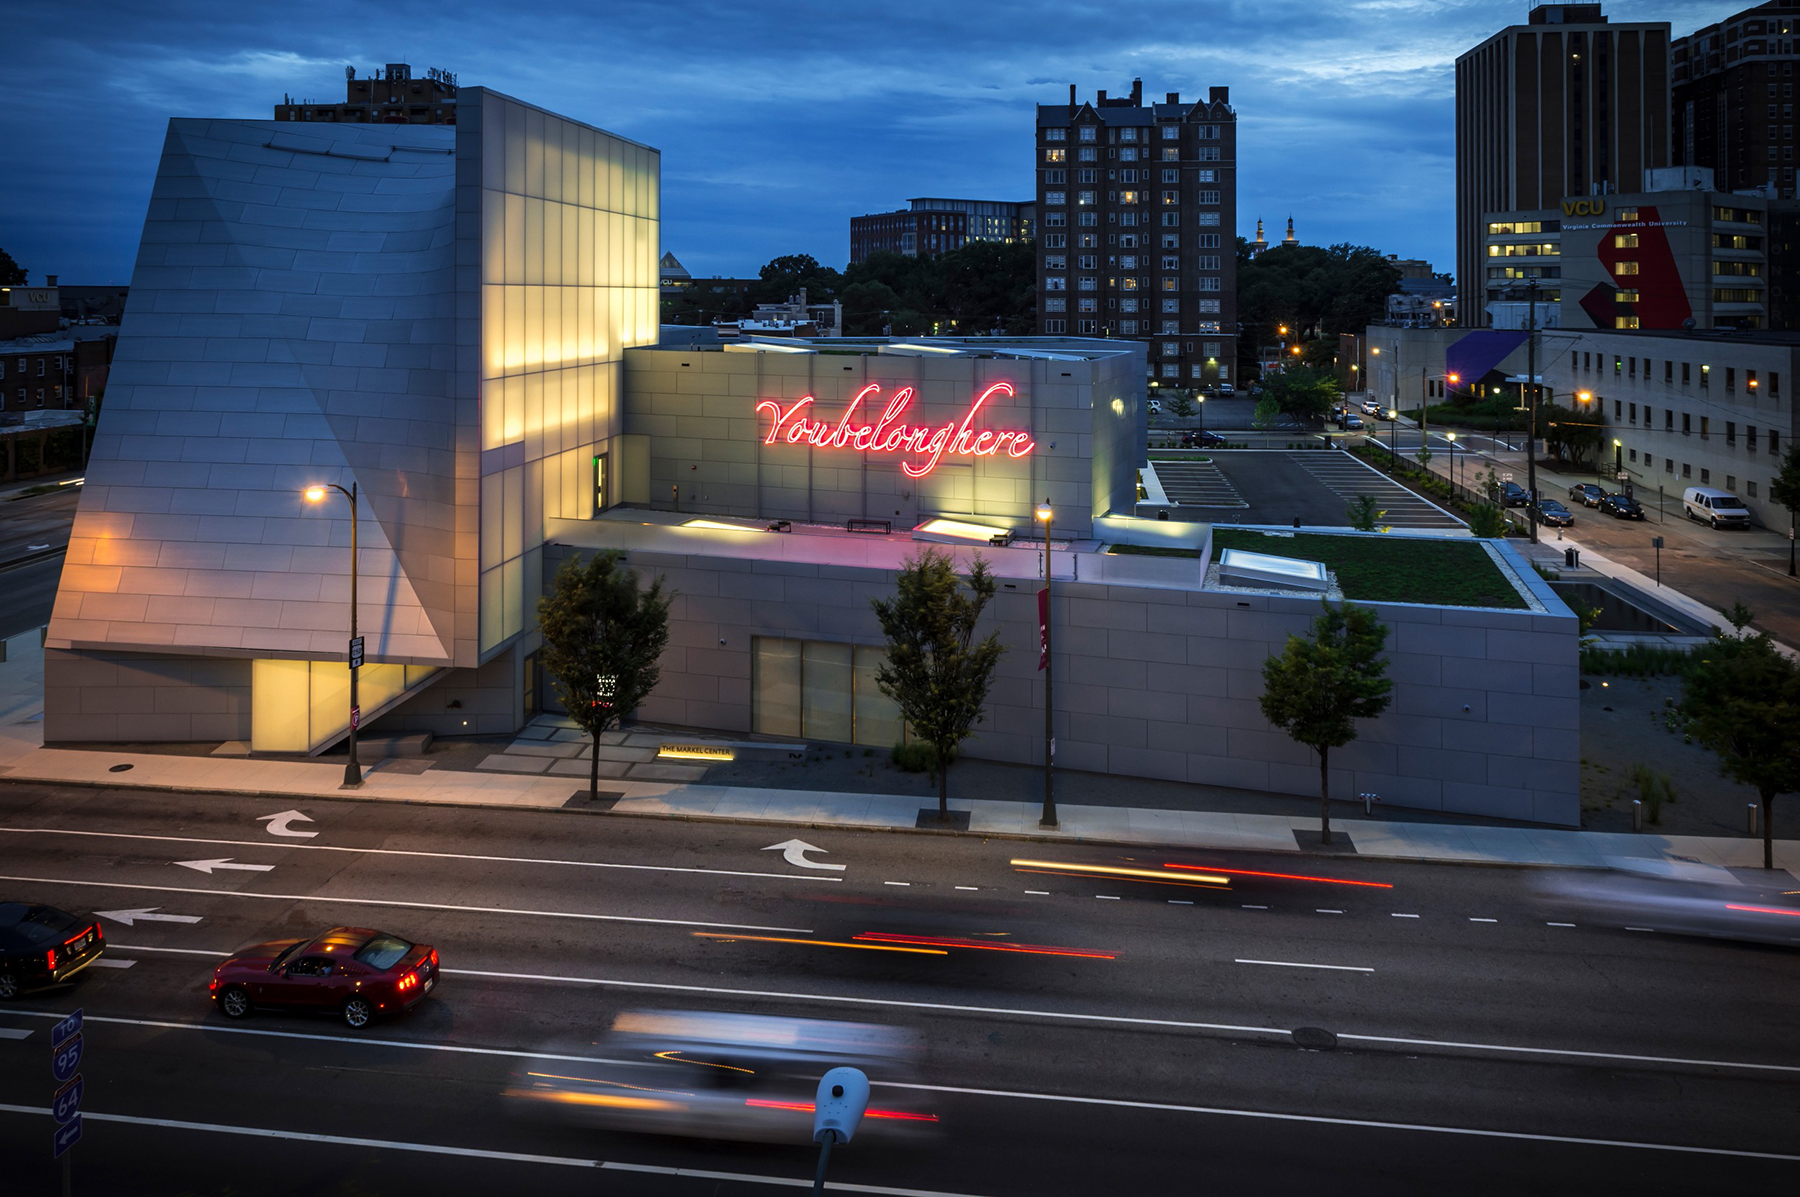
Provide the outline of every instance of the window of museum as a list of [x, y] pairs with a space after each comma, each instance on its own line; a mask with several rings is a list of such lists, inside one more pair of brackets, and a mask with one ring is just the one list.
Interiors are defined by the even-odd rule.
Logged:
[[886, 658], [885, 648], [824, 642], [757, 637], [753, 639], [752, 730], [764, 734], [887, 747], [904, 741], [906, 734], [897, 704], [880, 692], [875, 679]]

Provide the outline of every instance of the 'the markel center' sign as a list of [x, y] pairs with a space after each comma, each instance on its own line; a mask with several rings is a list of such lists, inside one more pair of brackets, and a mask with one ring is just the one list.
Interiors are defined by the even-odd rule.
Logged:
[[822, 448], [846, 448], [864, 452], [905, 456], [900, 466], [909, 477], [921, 478], [933, 471], [945, 457], [992, 457], [1004, 452], [1011, 459], [1030, 455], [1036, 445], [1028, 431], [971, 428], [984, 405], [995, 395], [1014, 396], [1013, 385], [1001, 381], [988, 387], [977, 396], [961, 420], [937, 426], [906, 424], [903, 414], [915, 398], [915, 388], [902, 386], [888, 399], [879, 418], [870, 424], [860, 412], [865, 400], [880, 393], [880, 384], [868, 384], [851, 400], [835, 424], [809, 415], [814, 396], [804, 396], [785, 407], [776, 400], [762, 400], [755, 409], [771, 418], [764, 444], [806, 444]]

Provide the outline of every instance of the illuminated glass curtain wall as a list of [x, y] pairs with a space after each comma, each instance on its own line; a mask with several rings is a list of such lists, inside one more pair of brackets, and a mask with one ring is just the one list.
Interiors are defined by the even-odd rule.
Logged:
[[481, 103], [481, 264], [479, 643], [484, 655], [531, 625], [541, 584], [541, 549], [546, 518], [586, 518], [595, 512], [594, 460], [620, 431], [619, 395], [623, 349], [657, 340], [660, 154], [651, 148], [487, 92]]
[[874, 675], [885, 660], [885, 648], [838, 643], [759, 637], [754, 639], [753, 730], [760, 733], [886, 747], [902, 740], [904, 734], [898, 706], [878, 690]]

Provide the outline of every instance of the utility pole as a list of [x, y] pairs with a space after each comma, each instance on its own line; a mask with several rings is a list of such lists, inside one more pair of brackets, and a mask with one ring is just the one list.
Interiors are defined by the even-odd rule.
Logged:
[[1533, 517], [1538, 501], [1535, 473], [1536, 416], [1538, 392], [1536, 374], [1536, 325], [1535, 314], [1538, 280], [1534, 277], [1528, 281], [1528, 384], [1530, 388], [1528, 403], [1527, 458], [1528, 494], [1527, 524], [1530, 542], [1534, 544], [1538, 543], [1538, 521]]
[[[1421, 364], [1421, 409], [1419, 425], [1421, 436], [1420, 452], [1428, 452], [1427, 440], [1428, 436], [1428, 409], [1429, 405], [1427, 371], [1426, 365]], [[1428, 459], [1420, 458], [1422, 466]], [[1429, 466], [1424, 467], [1429, 475]]]

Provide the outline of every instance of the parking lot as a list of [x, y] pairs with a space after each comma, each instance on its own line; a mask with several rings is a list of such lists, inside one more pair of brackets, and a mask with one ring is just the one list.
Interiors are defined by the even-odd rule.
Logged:
[[1388, 479], [1385, 475], [1345, 452], [1326, 450], [1210, 450], [1211, 463], [1156, 461], [1151, 463], [1171, 502], [1197, 509], [1195, 515], [1221, 523], [1250, 524], [1289, 524], [1296, 520], [1307, 526], [1349, 526], [1346, 508], [1358, 495], [1373, 495], [1382, 525], [1400, 529], [1462, 528], [1461, 520]]

